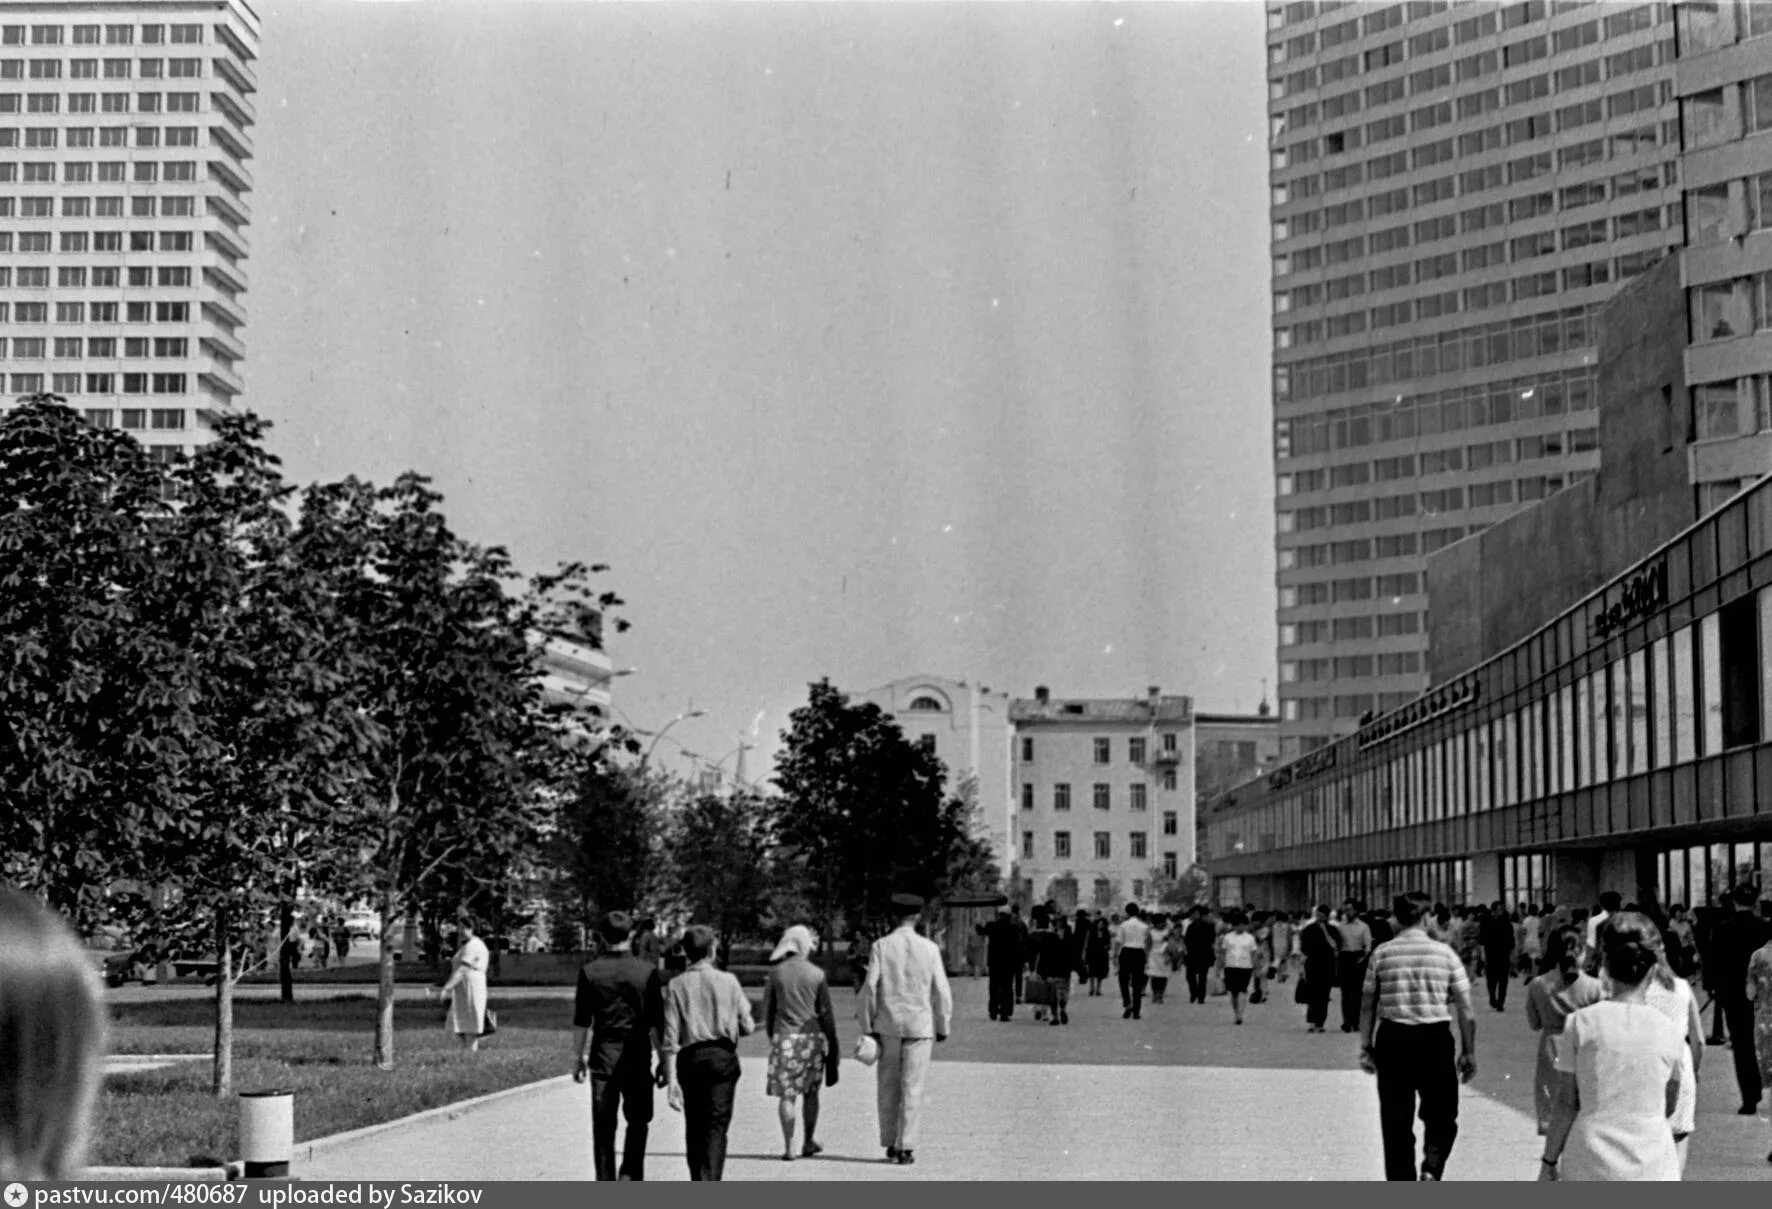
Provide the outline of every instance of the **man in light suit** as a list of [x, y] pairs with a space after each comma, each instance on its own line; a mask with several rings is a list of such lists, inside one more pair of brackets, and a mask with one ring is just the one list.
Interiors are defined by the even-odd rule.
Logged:
[[935, 1043], [945, 1041], [950, 1029], [952, 998], [939, 947], [914, 931], [925, 902], [918, 895], [898, 894], [890, 899], [899, 921], [898, 927], [873, 945], [867, 976], [861, 991], [859, 1007], [861, 1030], [879, 1042], [877, 1098], [881, 1140], [889, 1162], [911, 1165], [917, 1138], [923, 1086]]

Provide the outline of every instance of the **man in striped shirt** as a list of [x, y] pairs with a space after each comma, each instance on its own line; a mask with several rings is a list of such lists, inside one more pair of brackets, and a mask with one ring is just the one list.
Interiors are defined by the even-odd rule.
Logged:
[[[1418, 1101], [1424, 1134], [1419, 1179], [1440, 1181], [1458, 1131], [1459, 1081], [1474, 1076], [1475, 1023], [1471, 1008], [1469, 977], [1461, 959], [1450, 946], [1430, 938], [1422, 925], [1432, 903], [1424, 893], [1410, 892], [1393, 900], [1398, 934], [1374, 950], [1365, 975], [1361, 1000], [1362, 1069], [1376, 1075], [1387, 1180], [1417, 1180], [1414, 1121]], [[1462, 1057], [1455, 1047], [1452, 1025], [1456, 1017]]]

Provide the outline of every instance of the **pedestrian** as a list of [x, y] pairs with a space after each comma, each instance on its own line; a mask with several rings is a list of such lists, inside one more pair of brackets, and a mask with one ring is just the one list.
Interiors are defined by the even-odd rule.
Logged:
[[68, 925], [34, 898], [0, 886], [0, 1055], [0, 1182], [80, 1179], [92, 1110], [102, 1078], [106, 1041], [105, 1013], [97, 968]]
[[1101, 987], [1110, 972], [1113, 937], [1108, 919], [1097, 917], [1088, 932], [1085, 956], [1090, 995], [1099, 997], [1102, 993]]
[[1586, 921], [1586, 941], [1590, 962], [1602, 960], [1601, 950], [1597, 939], [1599, 930], [1609, 916], [1622, 910], [1622, 897], [1617, 891], [1605, 891], [1599, 895], [1599, 907]]
[[1515, 928], [1501, 901], [1497, 900], [1480, 924], [1479, 939], [1484, 951], [1485, 980], [1490, 1005], [1494, 1011], [1504, 1011], [1513, 968], [1513, 954], [1515, 946]]
[[313, 932], [314, 942], [314, 954], [317, 968], [324, 970], [327, 966], [330, 956], [330, 941], [327, 933], [322, 926], [317, 925]]
[[[1028, 924], [1023, 919], [1018, 905], [1012, 903], [1009, 907], [1009, 917], [1015, 931], [1016, 940], [1015, 959], [1011, 975], [1012, 988], [1011, 1005], [1023, 1002], [1025, 974], [1028, 962], [1028, 938], [1030, 931]], [[1009, 1018], [1005, 1013], [1004, 1020]]]
[[880, 1136], [889, 1163], [912, 1164], [919, 1133], [923, 1086], [933, 1055], [933, 1046], [948, 1038], [953, 1001], [939, 949], [914, 931], [925, 902], [918, 895], [894, 894], [891, 901], [899, 926], [874, 944], [868, 974], [859, 1002], [861, 1031], [878, 1042], [877, 1095]]
[[872, 934], [865, 923], [858, 923], [850, 932], [847, 951], [853, 988], [858, 994], [865, 981], [870, 951], [873, 940]]
[[1115, 943], [1119, 985], [1123, 1008], [1123, 1019], [1140, 1019], [1143, 997], [1147, 981], [1147, 963], [1150, 940], [1150, 927], [1142, 917], [1142, 909], [1136, 904], [1127, 904], [1123, 921], [1116, 930]]
[[[575, 1082], [589, 1082], [595, 1180], [643, 1182], [646, 1149], [654, 1108], [654, 1089], [661, 1081], [662, 1067], [655, 1077], [653, 1055], [662, 1048], [663, 1016], [662, 982], [657, 967], [632, 952], [632, 919], [626, 912], [611, 911], [600, 922], [601, 953], [579, 968], [574, 1005]], [[619, 1170], [615, 1158], [618, 1113], [627, 1125]]]
[[1260, 959], [1258, 940], [1249, 927], [1247, 917], [1240, 911], [1232, 911], [1227, 915], [1228, 930], [1218, 941], [1219, 952], [1223, 962], [1223, 976], [1233, 1011], [1235, 1025], [1243, 1025], [1243, 997], [1250, 987], [1257, 963]]
[[1758, 1062], [1754, 1026], [1755, 1011], [1746, 991], [1747, 968], [1752, 958], [1768, 937], [1756, 910], [1758, 894], [1753, 884], [1742, 884], [1727, 899], [1733, 911], [1713, 924], [1711, 940], [1712, 966], [1705, 971], [1705, 985], [1721, 1005], [1728, 1032], [1736, 1077], [1741, 1096], [1740, 1115], [1755, 1115], [1762, 1095], [1762, 1085]]
[[1162, 1004], [1173, 969], [1171, 953], [1171, 931], [1167, 914], [1158, 913], [1152, 916], [1147, 964], [1152, 1004]]
[[1670, 910], [1670, 920], [1666, 930], [1669, 962], [1675, 973], [1683, 978], [1692, 979], [1696, 970], [1696, 944], [1693, 926], [1684, 905], [1676, 902]]
[[1569, 926], [1552, 931], [1547, 948], [1552, 967], [1527, 985], [1526, 1019], [1529, 1027], [1540, 1034], [1535, 1070], [1534, 1098], [1539, 1136], [1547, 1134], [1558, 1085], [1557, 1056], [1567, 1018], [1574, 1011], [1601, 1001], [1605, 995], [1599, 980], [1585, 973], [1586, 961], [1582, 930]]
[[1272, 935], [1267, 913], [1263, 911], [1245, 912], [1247, 925], [1256, 942], [1256, 949], [1252, 967], [1251, 987], [1248, 1002], [1252, 1005], [1264, 1002], [1264, 980], [1273, 976], [1272, 963]]
[[1343, 905], [1340, 919], [1335, 926], [1340, 938], [1337, 962], [1337, 975], [1340, 988], [1343, 1033], [1352, 1033], [1359, 1027], [1362, 993], [1366, 969], [1372, 946], [1371, 929], [1361, 917], [1361, 904], [1356, 900], [1348, 899]]
[[464, 1051], [477, 1053], [480, 1039], [484, 1035], [487, 1006], [486, 974], [489, 963], [489, 950], [476, 934], [473, 920], [463, 915], [458, 926], [458, 947], [452, 959], [452, 972], [444, 984], [431, 992], [436, 996], [450, 996], [450, 1004], [445, 1027], [454, 1033]]
[[1543, 956], [1543, 922], [1537, 904], [1530, 904], [1526, 909], [1520, 924], [1519, 951], [1519, 967], [1529, 981], [1540, 972], [1540, 963]]
[[332, 930], [334, 950], [340, 967], [346, 964], [346, 959], [351, 951], [352, 939], [351, 933], [343, 918], [335, 916], [332, 922]]
[[1276, 911], [1270, 925], [1272, 957], [1275, 981], [1284, 983], [1289, 979], [1293, 962], [1293, 938], [1295, 930], [1291, 913], [1284, 911]]
[[1673, 1131], [1680, 1172], [1683, 1178], [1688, 1156], [1690, 1136], [1696, 1127], [1697, 1076], [1705, 1047], [1703, 1024], [1694, 992], [1689, 983], [1674, 971], [1666, 943], [1666, 930], [1651, 916], [1656, 925], [1649, 937], [1658, 958], [1658, 966], [1645, 984], [1645, 1001], [1668, 1018], [1686, 1037], [1687, 1045], [1681, 1059], [1679, 1099], [1668, 1119]]
[[[1754, 1004], [1753, 1033], [1760, 1074], [1763, 1082], [1772, 1084], [1772, 935], [1764, 945], [1753, 953], [1749, 962], [1745, 991]], [[1772, 1164], [1772, 1152], [1768, 1152], [1767, 1161]]]
[[1216, 960], [1217, 942], [1217, 930], [1208, 918], [1204, 907], [1196, 905], [1190, 912], [1192, 919], [1183, 933], [1184, 971], [1189, 993], [1189, 1003], [1204, 1004], [1207, 1000], [1209, 974]]
[[1035, 910], [1035, 929], [1030, 936], [1030, 953], [1034, 974], [1043, 981], [1049, 996], [1047, 1010], [1051, 1026], [1068, 1025], [1068, 1001], [1074, 962], [1063, 916]]
[[1681, 1029], [1646, 1002], [1646, 985], [1659, 963], [1651, 937], [1656, 925], [1640, 912], [1609, 911], [1599, 933], [1603, 969], [1611, 985], [1610, 998], [1571, 1013], [1564, 1027], [1564, 1041], [1557, 1054], [1558, 1092], [1545, 1140], [1540, 1179], [1553, 1180], [1612, 1181], [1679, 1180], [1680, 1172], [1668, 1107], [1677, 1103], [1685, 1039]]
[[[1431, 905], [1427, 894], [1412, 892], [1396, 897], [1393, 907], [1399, 933], [1373, 953], [1364, 972], [1360, 1016], [1362, 1068], [1377, 1078], [1386, 1180], [1441, 1181], [1458, 1132], [1459, 1082], [1475, 1075], [1475, 1022], [1471, 1007], [1469, 977], [1457, 953], [1429, 937], [1421, 925]], [[1418, 1112], [1424, 1128], [1418, 1177], [1414, 1121]]]
[[1020, 998], [1019, 981], [1026, 962], [1021, 928], [1009, 905], [999, 907], [997, 917], [989, 923], [976, 926], [976, 932], [986, 939], [986, 961], [988, 984], [987, 1008], [991, 1021], [1009, 1021]]
[[835, 1086], [839, 1076], [838, 1038], [828, 983], [824, 971], [810, 960], [815, 938], [807, 926], [795, 925], [788, 928], [770, 956], [771, 968], [765, 987], [763, 1010], [765, 1031], [771, 1045], [765, 1093], [778, 1098], [778, 1114], [784, 1137], [783, 1161], [793, 1161], [800, 1100], [804, 1100], [804, 1141], [800, 1154], [809, 1158], [823, 1152], [816, 1140], [821, 1086]]
[[661, 1049], [669, 1106], [684, 1114], [686, 1159], [691, 1181], [722, 1181], [729, 1129], [740, 1069], [736, 1046], [739, 1039], [755, 1030], [748, 999], [736, 977], [715, 967], [717, 940], [712, 928], [696, 924], [685, 931], [681, 942], [689, 967], [665, 987]]

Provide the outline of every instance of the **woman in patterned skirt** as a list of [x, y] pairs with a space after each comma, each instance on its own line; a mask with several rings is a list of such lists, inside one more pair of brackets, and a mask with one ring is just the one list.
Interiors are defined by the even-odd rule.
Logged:
[[825, 971], [809, 960], [815, 941], [808, 927], [797, 925], [788, 928], [771, 956], [772, 967], [766, 985], [763, 1009], [765, 1028], [771, 1042], [765, 1093], [779, 1098], [779, 1114], [784, 1140], [783, 1161], [795, 1159], [794, 1140], [801, 1097], [805, 1100], [805, 1133], [801, 1154], [811, 1158], [823, 1150], [814, 1139], [819, 1118], [819, 1088], [837, 1083], [839, 1054], [836, 1027]]
[[[1750, 956], [1747, 977], [1747, 993], [1755, 1002], [1754, 1038], [1761, 1077], [1764, 1084], [1772, 1088], [1772, 939]], [[1772, 1164], [1772, 1153], [1768, 1153], [1767, 1160]]]

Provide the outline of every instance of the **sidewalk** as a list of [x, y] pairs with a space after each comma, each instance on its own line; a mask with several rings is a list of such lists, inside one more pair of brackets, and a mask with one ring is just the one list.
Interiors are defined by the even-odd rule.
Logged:
[[[1195, 1007], [1173, 999], [1136, 1022], [1120, 1020], [1117, 997], [1074, 998], [1069, 1029], [1036, 1024], [1025, 1009], [1007, 1025], [986, 1021], [982, 980], [956, 980], [956, 1036], [938, 1050], [930, 1078], [917, 1164], [906, 1169], [884, 1164], [876, 1132], [873, 1072], [846, 1059], [838, 1088], [826, 1090], [819, 1136], [827, 1152], [817, 1159], [783, 1163], [774, 1101], [763, 1096], [766, 1051], [758, 1037], [746, 1041], [726, 1175], [730, 1180], [1173, 1179], [1325, 1180], [1382, 1177], [1374, 1084], [1354, 1064], [1355, 1039], [1342, 1034], [1306, 1035], [1286, 984], [1273, 1002], [1248, 1010], [1248, 1025], [1233, 1028], [1226, 999]], [[310, 1179], [451, 1180], [591, 1178], [587, 1089], [563, 1078], [458, 1117], [365, 1137], [297, 1161], [296, 1173]], [[1509, 1013], [1479, 1009], [1479, 1077], [1462, 1098], [1459, 1140], [1447, 1175], [1453, 1179], [1533, 1179], [1541, 1149], [1530, 1112], [1533, 1036], [1525, 1026], [1518, 984]], [[1708, 1053], [1690, 1178], [1766, 1180], [1772, 1132], [1763, 1118], [1739, 1118], [1726, 1050]], [[656, 1097], [647, 1173], [654, 1180], [686, 1180], [682, 1119], [667, 1108], [662, 1091]], [[838, 1007], [846, 1049], [852, 1042], [852, 996], [843, 992]]]

